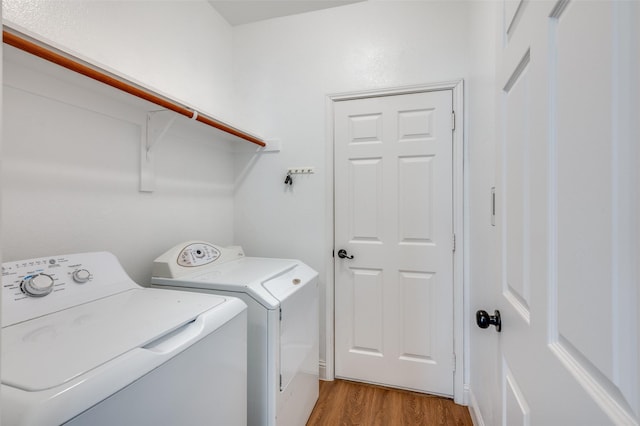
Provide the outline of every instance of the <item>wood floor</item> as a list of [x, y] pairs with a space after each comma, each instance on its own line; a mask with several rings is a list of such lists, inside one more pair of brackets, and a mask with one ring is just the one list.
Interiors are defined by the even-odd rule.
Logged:
[[319, 398], [306, 426], [347, 426], [351, 425], [374, 426], [387, 426], [404, 425], [408, 426], [431, 425], [473, 426], [471, 418], [467, 407], [457, 405], [450, 399], [418, 393], [340, 380], [330, 381], [320, 381], [320, 391]]

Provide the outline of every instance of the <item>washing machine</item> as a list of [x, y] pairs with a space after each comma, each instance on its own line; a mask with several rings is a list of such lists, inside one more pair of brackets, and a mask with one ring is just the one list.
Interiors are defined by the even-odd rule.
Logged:
[[153, 266], [152, 287], [186, 290], [241, 298], [248, 306], [248, 425], [253, 426], [300, 426], [305, 424], [318, 398], [318, 273], [299, 260], [252, 257], [246, 257], [241, 247], [222, 247], [201, 241], [192, 241], [178, 245], [156, 259]]
[[114, 256], [107, 252], [92, 252], [7, 262], [2, 264], [1, 397], [1, 424], [15, 426], [47, 426], [64, 424], [77, 426], [148, 425], [198, 425], [209, 424], [242, 426], [246, 424], [246, 405], [247, 307], [241, 300], [224, 296], [143, 288], [130, 279]]

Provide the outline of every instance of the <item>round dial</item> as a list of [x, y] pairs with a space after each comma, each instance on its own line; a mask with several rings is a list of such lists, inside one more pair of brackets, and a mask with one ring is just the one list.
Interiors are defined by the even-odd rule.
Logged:
[[40, 297], [48, 295], [53, 289], [54, 279], [49, 275], [43, 274], [40, 274], [27, 277], [22, 281], [21, 286], [22, 291], [29, 296], [36, 297]]
[[88, 282], [90, 280], [91, 274], [88, 270], [84, 269], [80, 269], [73, 272], [72, 277], [74, 281], [81, 284], [84, 283]]

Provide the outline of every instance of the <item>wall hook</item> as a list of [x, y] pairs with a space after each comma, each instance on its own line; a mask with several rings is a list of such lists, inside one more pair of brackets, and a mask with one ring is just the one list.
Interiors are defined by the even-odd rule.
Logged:
[[294, 167], [292, 168], [288, 168], [288, 174], [313, 174], [314, 172], [314, 168], [312, 167]]
[[287, 175], [284, 182], [285, 184], [289, 184], [291, 186], [293, 182], [291, 174], [291, 172], [287, 172]]

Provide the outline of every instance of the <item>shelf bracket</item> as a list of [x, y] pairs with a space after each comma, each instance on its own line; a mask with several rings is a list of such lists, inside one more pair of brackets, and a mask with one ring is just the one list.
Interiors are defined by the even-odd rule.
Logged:
[[161, 110], [157, 111], [148, 111], [143, 131], [141, 132], [140, 155], [140, 192], [153, 192], [155, 189], [155, 157], [154, 153], [158, 145], [177, 117], [177, 114], [169, 110]]

